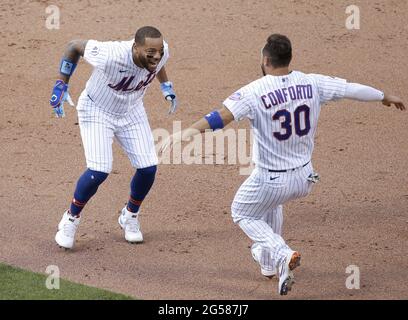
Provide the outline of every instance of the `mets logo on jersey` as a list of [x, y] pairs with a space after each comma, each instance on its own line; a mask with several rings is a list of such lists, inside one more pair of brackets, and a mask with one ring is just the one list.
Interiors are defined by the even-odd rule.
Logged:
[[242, 99], [243, 97], [242, 93], [238, 92], [233, 93], [231, 96], [230, 95], [228, 99], [235, 101], [238, 101]]
[[147, 76], [146, 80], [144, 80], [140, 81], [137, 85], [132, 86], [132, 83], [136, 76], [124, 77], [118, 83], [114, 84], [108, 84], [109, 87], [116, 91], [131, 92], [137, 91], [141, 89], [146, 87], [152, 82], [156, 75], [154, 71]]
[[99, 54], [99, 47], [95, 46], [91, 51], [90, 53], [95, 56]]

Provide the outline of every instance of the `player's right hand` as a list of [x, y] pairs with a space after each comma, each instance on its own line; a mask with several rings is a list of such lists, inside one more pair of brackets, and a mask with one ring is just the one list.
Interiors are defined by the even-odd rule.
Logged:
[[65, 114], [63, 106], [65, 101], [67, 101], [71, 106], [75, 106], [68, 92], [68, 84], [67, 84], [62, 80], [57, 80], [53, 88], [52, 95], [51, 94], [50, 104], [53, 108], [53, 112], [54, 112], [57, 118], [61, 118], [65, 116]]
[[173, 146], [174, 142], [174, 137], [175, 136], [171, 135], [165, 139], [160, 145], [158, 153], [159, 153], [159, 156], [162, 156], [166, 151], [166, 150], [170, 152]]
[[385, 95], [383, 101], [382, 100], [383, 105], [387, 106], [391, 106], [393, 103], [397, 109], [404, 110], [406, 109], [405, 106], [400, 98], [396, 96], [389, 95]]
[[183, 140], [182, 136], [182, 132], [178, 132], [171, 135], [162, 141], [163, 142], [159, 144], [158, 152], [159, 156], [163, 156], [166, 152], [170, 152], [174, 146], [175, 145], [182, 142]]

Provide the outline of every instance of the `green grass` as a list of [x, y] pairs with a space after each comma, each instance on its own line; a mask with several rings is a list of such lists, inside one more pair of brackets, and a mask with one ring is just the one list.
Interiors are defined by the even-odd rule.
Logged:
[[111, 292], [104, 290], [83, 285], [60, 279], [59, 289], [50, 290], [46, 288], [46, 280], [49, 275], [30, 272], [2, 264], [0, 264], [0, 300], [131, 300], [134, 298], [127, 296]]

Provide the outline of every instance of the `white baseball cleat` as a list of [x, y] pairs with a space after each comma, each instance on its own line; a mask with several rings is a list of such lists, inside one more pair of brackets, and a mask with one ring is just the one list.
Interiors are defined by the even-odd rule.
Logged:
[[278, 293], [281, 295], [287, 295], [288, 291], [290, 291], [294, 282], [294, 276], [292, 271], [300, 264], [301, 255], [296, 251], [292, 251], [282, 262], [279, 267], [279, 280]]
[[[262, 247], [259, 245], [254, 244], [251, 248], [252, 258], [253, 256], [254, 261], [260, 264], [260, 260], [262, 252]], [[266, 277], [270, 278], [270, 279], [277, 275], [275, 270], [271, 270], [264, 268], [261, 265], [261, 274]]]
[[80, 222], [80, 217], [76, 217], [69, 214], [67, 209], [67, 211], [65, 211], [61, 220], [58, 226], [58, 232], [56, 233], [55, 240], [59, 246], [68, 249], [72, 249], [74, 245], [75, 239], [75, 235]]
[[133, 243], [139, 243], [143, 242], [143, 236], [141, 231], [140, 230], [140, 224], [138, 220], [138, 214], [140, 213], [133, 213], [129, 211], [128, 211], [126, 207], [125, 206], [122, 210], [121, 214], [118, 219], [118, 222], [121, 227], [125, 232], [125, 238], [128, 242]]

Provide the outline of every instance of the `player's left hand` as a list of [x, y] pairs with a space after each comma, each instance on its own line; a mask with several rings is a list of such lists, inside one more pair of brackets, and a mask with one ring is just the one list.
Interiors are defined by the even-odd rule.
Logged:
[[406, 109], [404, 104], [403, 103], [403, 102], [399, 97], [390, 95], [385, 95], [383, 101], [382, 100], [383, 105], [387, 106], [391, 106], [393, 103], [397, 109], [404, 110]]
[[68, 92], [68, 84], [65, 84], [65, 82], [61, 80], [57, 80], [53, 88], [53, 90], [50, 101], [50, 105], [53, 107], [53, 111], [55, 114], [57, 118], [61, 118], [65, 116], [65, 114], [63, 106], [65, 101], [67, 101], [71, 106], [75, 106]]
[[176, 96], [174, 91], [172, 82], [168, 81], [160, 84], [160, 87], [164, 96], [166, 100], [171, 101], [171, 105], [168, 114], [171, 114], [175, 112], [177, 108], [178, 104]]

